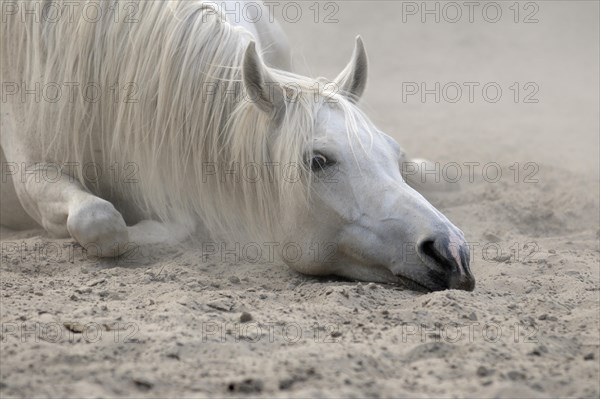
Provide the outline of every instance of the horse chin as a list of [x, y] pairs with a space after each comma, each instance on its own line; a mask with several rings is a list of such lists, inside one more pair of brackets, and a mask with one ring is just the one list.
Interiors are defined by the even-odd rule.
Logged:
[[340, 276], [354, 280], [379, 283], [390, 284], [400, 286], [409, 290], [427, 293], [429, 292], [442, 290], [448, 288], [436, 284], [432, 281], [418, 281], [412, 278], [407, 277], [401, 273], [392, 272], [388, 267], [380, 264], [372, 264], [368, 266], [351, 262], [346, 262], [345, 266], [342, 270], [338, 270], [336, 274]]
[[411, 290], [425, 292], [431, 292], [444, 290], [448, 288], [448, 287], [442, 284], [437, 283], [431, 280], [423, 281], [418, 281], [414, 279], [410, 278], [398, 273], [394, 273], [395, 278], [397, 279], [399, 284]]

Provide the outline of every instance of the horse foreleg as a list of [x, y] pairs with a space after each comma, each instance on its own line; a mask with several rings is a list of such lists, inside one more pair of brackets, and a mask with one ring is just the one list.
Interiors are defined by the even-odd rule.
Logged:
[[51, 166], [43, 164], [38, 164], [33, 168], [28, 169], [26, 174], [13, 174], [13, 181], [16, 193], [21, 204], [25, 211], [51, 235], [62, 238], [71, 237], [92, 253], [102, 257], [118, 256], [127, 249], [128, 237], [128, 232], [122, 216], [111, 203], [92, 194], [71, 176], [64, 174], [50, 180], [38, 177], [46, 175], [42, 171]]
[[4, 152], [0, 146], [0, 166], [2, 170], [2, 175], [0, 179], [0, 224], [6, 227], [19, 230], [39, 227], [35, 221], [31, 218], [23, 208], [20, 202], [13, 184], [13, 180], [9, 174], [15, 170], [6, 160]]

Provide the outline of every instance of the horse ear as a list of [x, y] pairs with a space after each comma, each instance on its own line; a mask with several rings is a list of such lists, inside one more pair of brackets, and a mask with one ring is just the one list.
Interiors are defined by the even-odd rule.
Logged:
[[352, 58], [350, 62], [334, 81], [340, 92], [354, 103], [358, 102], [366, 87], [368, 67], [368, 61], [363, 42], [360, 36], [357, 36], [353, 53]]
[[251, 101], [262, 111], [275, 114], [284, 106], [283, 92], [271, 77], [267, 68], [260, 58], [256, 50], [256, 44], [252, 40], [247, 47], [243, 58], [242, 75], [243, 83]]

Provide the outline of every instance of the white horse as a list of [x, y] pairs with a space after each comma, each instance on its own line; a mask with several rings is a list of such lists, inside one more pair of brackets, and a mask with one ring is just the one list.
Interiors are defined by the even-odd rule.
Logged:
[[[127, 243], [160, 239], [154, 232], [178, 232], [181, 240], [200, 226], [214, 237], [237, 237], [271, 245], [282, 259], [298, 272], [314, 275], [338, 275], [357, 280], [396, 283], [423, 290], [458, 289], [473, 290], [475, 282], [469, 268], [469, 252], [462, 232], [404, 181], [400, 165], [407, 160], [397, 142], [377, 129], [356, 105], [367, 85], [367, 55], [359, 37], [351, 61], [332, 83], [287, 72], [291, 57], [280, 26], [268, 22], [266, 6], [259, 21], [235, 25], [213, 5], [197, 1], [92, 2], [102, 17], [91, 19], [87, 4], [45, 0], [37, 17], [24, 11], [26, 2], [3, 4], [1, 49], [3, 93], [2, 136], [2, 224], [16, 229], [40, 224], [51, 236], [70, 237], [102, 256], [117, 256], [129, 247]], [[131, 21], [127, 12], [133, 3], [136, 9]], [[292, 242], [295, 255], [285, 253]], [[60, 14], [70, 4], [71, 13]]]

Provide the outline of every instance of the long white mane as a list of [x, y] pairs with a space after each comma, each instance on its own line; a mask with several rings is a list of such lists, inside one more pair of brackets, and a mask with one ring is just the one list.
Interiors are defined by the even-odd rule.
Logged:
[[[348, 135], [355, 135], [359, 128], [374, 131], [372, 125], [356, 106], [344, 97], [326, 89], [322, 81], [272, 69], [271, 74], [281, 86], [296, 88], [294, 100], [287, 101], [283, 120], [277, 121], [256, 107], [248, 97], [242, 82], [241, 66], [244, 52], [252, 36], [246, 30], [233, 26], [211, 6], [199, 1], [141, 1], [137, 3], [137, 22], [129, 23], [113, 12], [115, 2], [102, 3], [104, 15], [100, 21], [91, 23], [76, 13], [73, 21], [63, 17], [56, 23], [9, 17], [2, 29], [3, 80], [45, 85], [55, 83], [64, 88], [74, 81], [89, 91], [79, 90], [74, 97], [63, 94], [58, 101], [26, 102], [22, 105], [28, 131], [35, 131], [47, 162], [74, 162], [76, 177], [94, 193], [109, 179], [110, 189], [119, 192], [131, 192], [130, 199], [149, 214], [164, 220], [200, 219], [209, 231], [220, 234], [231, 231], [269, 238], [277, 236], [288, 210], [308, 204], [311, 178], [306, 166], [319, 110], [325, 106], [337, 106], [345, 113]], [[122, 170], [130, 162], [137, 167], [136, 184], [121, 177], [115, 180], [108, 172], [109, 165], [116, 165]], [[104, 174], [95, 184], [83, 165], [90, 162], [104, 165]], [[89, 101], [91, 85], [100, 90], [101, 101]]]

